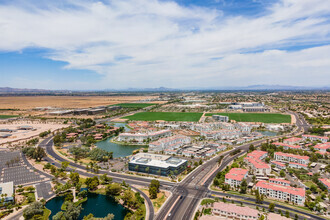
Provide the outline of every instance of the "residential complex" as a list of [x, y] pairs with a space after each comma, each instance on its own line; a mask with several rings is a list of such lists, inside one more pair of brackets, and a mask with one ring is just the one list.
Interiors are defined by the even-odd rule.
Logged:
[[239, 187], [241, 185], [242, 181], [242, 180], [246, 178], [248, 174], [248, 170], [247, 169], [237, 168], [232, 168], [225, 176], [225, 183], [230, 185], [232, 187]]
[[302, 147], [298, 145], [293, 145], [279, 142], [276, 142], [272, 143], [273, 145], [277, 146], [281, 146], [284, 147], [282, 148], [286, 150], [291, 149], [302, 149]]
[[291, 154], [280, 152], [275, 152], [274, 154], [275, 160], [279, 161], [288, 162], [292, 162], [307, 165], [309, 164], [309, 157], [307, 156], [303, 156]]
[[283, 142], [283, 143], [293, 145], [298, 143], [302, 141], [304, 139], [296, 137], [290, 137], [292, 138], [285, 139]]
[[329, 137], [320, 136], [312, 135], [302, 135], [302, 138], [305, 140], [310, 139], [308, 140], [315, 141], [319, 141], [324, 142], [322, 143], [328, 142], [329, 138]]
[[319, 181], [326, 187], [329, 192], [330, 189], [330, 179], [324, 178], [320, 178]]
[[244, 158], [244, 160], [248, 165], [255, 175], [256, 174], [263, 174], [265, 175], [270, 174], [271, 170], [271, 166], [263, 161], [261, 160], [267, 157], [268, 153], [265, 151], [260, 151], [256, 150], [252, 152], [247, 154], [247, 157]]
[[325, 142], [327, 143], [322, 143], [318, 144], [313, 147], [315, 150], [318, 150], [318, 153], [324, 154], [328, 152], [329, 153], [328, 150], [329, 148], [330, 150], [330, 142]]
[[256, 184], [256, 187], [260, 194], [264, 194], [268, 197], [285, 201], [292, 202], [299, 205], [303, 205], [305, 201], [305, 190], [302, 188], [296, 188], [289, 186], [272, 182], [269, 182], [262, 180]]
[[169, 136], [171, 135], [171, 131], [169, 130], [162, 130], [160, 131], [151, 132], [145, 133], [123, 133], [119, 134], [118, 139], [118, 141], [122, 141], [129, 142], [133, 141], [142, 143], [143, 142], [148, 140], [155, 140], [159, 138]]
[[249, 207], [244, 207], [229, 203], [216, 202], [211, 205], [211, 210], [214, 217], [218, 217], [216, 216], [222, 217], [226, 219], [234, 219], [245, 220], [258, 219], [260, 215], [258, 211]]
[[191, 142], [191, 138], [183, 135], [177, 135], [169, 137], [158, 139], [160, 140], [153, 142], [152, 141], [149, 145], [149, 150], [154, 152], [158, 152], [168, 150], [166, 149], [171, 149], [171, 150], [180, 148], [182, 146]]

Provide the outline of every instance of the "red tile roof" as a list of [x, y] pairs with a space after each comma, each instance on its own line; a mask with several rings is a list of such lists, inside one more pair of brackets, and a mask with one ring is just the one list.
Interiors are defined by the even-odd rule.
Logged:
[[303, 139], [302, 138], [294, 137], [290, 137], [292, 138], [285, 139], [284, 142], [299, 142]]
[[269, 181], [271, 181], [282, 182], [290, 185], [290, 181], [289, 181], [282, 179], [274, 178], [270, 178]]
[[307, 167], [307, 165], [306, 164], [302, 164], [293, 162], [288, 163], [291, 164], [300, 166]]
[[271, 161], [271, 163], [284, 167], [287, 166], [285, 164], [278, 161]]
[[309, 160], [309, 157], [307, 156], [303, 156], [292, 154], [285, 153], [281, 152], [275, 152], [275, 155], [283, 156], [287, 157], [291, 157], [304, 160]]
[[238, 206], [234, 204], [228, 203], [215, 202], [214, 204], [213, 202], [213, 208], [219, 210], [224, 211], [228, 213], [235, 213], [239, 215], [250, 216], [258, 217], [259, 212], [256, 210], [249, 207], [244, 207]]
[[280, 146], [287, 147], [293, 149], [299, 149], [302, 147], [298, 145], [293, 145], [277, 142], [276, 142], [272, 144], [276, 146]]
[[256, 187], [264, 188], [273, 190], [278, 191], [284, 192], [289, 194], [296, 195], [303, 197], [305, 196], [305, 190], [302, 188], [296, 188], [289, 186], [285, 186], [278, 184], [274, 183], [270, 183], [263, 180], [260, 180], [256, 185]]
[[241, 181], [248, 172], [248, 170], [247, 169], [237, 168], [232, 168], [225, 176], [226, 179], [232, 179], [236, 180]]
[[246, 158], [244, 159], [248, 162], [254, 166], [255, 168], [260, 169], [270, 169], [270, 166], [266, 163], [259, 159], [263, 156], [268, 153], [266, 151], [262, 151], [256, 150], [249, 153], [248, 153]]
[[330, 179], [324, 179], [326, 178], [322, 179], [324, 178], [318, 180], [320, 181], [325, 185], [326, 185], [329, 190], [330, 186]]
[[327, 143], [321, 143], [314, 146], [315, 150], [316, 149], [322, 150], [320, 149], [326, 150], [330, 148], [330, 142], [325, 142]]
[[324, 139], [328, 140], [330, 138], [328, 137], [321, 136], [311, 135], [302, 135], [302, 137], [311, 138]]

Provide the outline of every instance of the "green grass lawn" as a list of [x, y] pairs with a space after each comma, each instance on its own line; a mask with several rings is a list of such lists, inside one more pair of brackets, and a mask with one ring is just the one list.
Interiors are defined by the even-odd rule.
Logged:
[[120, 104], [110, 105], [113, 106], [119, 106], [123, 108], [143, 108], [148, 107], [154, 105], [156, 105], [156, 103], [118, 103]]
[[6, 119], [11, 118], [18, 117], [18, 115], [0, 115], [0, 119]]
[[234, 120], [238, 122], [254, 122], [273, 123], [291, 123], [291, 117], [292, 116], [283, 114], [277, 113], [207, 113], [206, 116], [218, 115], [229, 116], [230, 121], [231, 120]]
[[202, 113], [194, 113], [176, 112], [139, 112], [141, 113], [136, 113], [136, 114], [124, 117], [123, 118], [131, 120], [144, 121], [154, 121], [158, 120], [171, 121], [191, 121], [195, 122], [199, 121], [199, 120], [202, 115]]

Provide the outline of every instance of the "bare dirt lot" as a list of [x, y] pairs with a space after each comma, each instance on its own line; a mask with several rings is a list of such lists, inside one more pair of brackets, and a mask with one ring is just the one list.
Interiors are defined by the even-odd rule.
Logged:
[[132, 102], [146, 99], [157, 98], [154, 96], [17, 96], [13, 97], [10, 96], [6, 97], [0, 97], [0, 109], [18, 109], [23, 110], [32, 109], [38, 107], [45, 107], [70, 108], [83, 108], [101, 106], [106, 105], [110, 105], [120, 103]]
[[[62, 128], [70, 126], [65, 124], [51, 123], [41, 123], [29, 121], [12, 121], [14, 122], [0, 124], [0, 129], [9, 129], [14, 130], [9, 134], [13, 135], [7, 138], [0, 138], [0, 145], [3, 144], [10, 142], [15, 142], [23, 140], [26, 140], [33, 137], [37, 137], [41, 132], [48, 131], [48, 130], [53, 131]], [[21, 126], [32, 126], [33, 130], [19, 130], [18, 127]]]

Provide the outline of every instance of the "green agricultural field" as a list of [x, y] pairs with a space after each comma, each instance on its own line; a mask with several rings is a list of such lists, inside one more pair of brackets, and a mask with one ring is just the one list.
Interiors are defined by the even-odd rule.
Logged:
[[193, 113], [175, 112], [139, 112], [141, 113], [136, 113], [136, 114], [124, 117], [123, 118], [131, 120], [144, 121], [154, 121], [158, 120], [171, 121], [188, 121], [195, 122], [199, 121], [199, 120], [202, 115], [202, 113]]
[[0, 119], [6, 119], [11, 118], [18, 117], [18, 115], [0, 115]]
[[123, 108], [143, 108], [148, 107], [154, 105], [156, 105], [156, 103], [118, 103], [120, 104], [111, 105], [114, 106], [119, 106]]
[[234, 120], [238, 122], [254, 122], [273, 123], [291, 123], [291, 117], [292, 116], [283, 114], [277, 113], [207, 113], [206, 116], [219, 115], [229, 116], [230, 121], [231, 120]]

